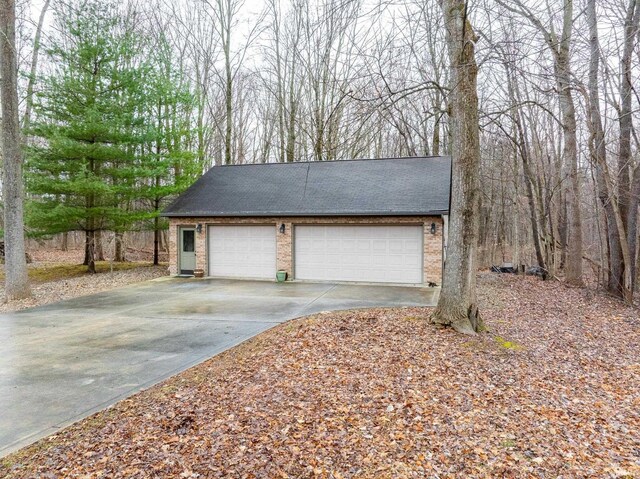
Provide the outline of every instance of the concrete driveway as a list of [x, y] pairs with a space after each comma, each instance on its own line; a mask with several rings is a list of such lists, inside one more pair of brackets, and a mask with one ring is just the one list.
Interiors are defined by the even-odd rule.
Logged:
[[434, 305], [439, 290], [410, 287], [356, 285], [317, 283], [285, 283], [203, 279], [162, 278], [132, 286], [0, 316], [0, 457], [33, 442], [118, 401], [196, 364], [284, 321], [320, 311], [383, 306]]

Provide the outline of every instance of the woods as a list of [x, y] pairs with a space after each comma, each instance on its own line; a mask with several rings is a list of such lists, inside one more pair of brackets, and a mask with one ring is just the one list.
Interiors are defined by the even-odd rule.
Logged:
[[[116, 232], [116, 260], [123, 261], [121, 235], [146, 219], [154, 218], [154, 230], [158, 230], [157, 215], [162, 199], [175, 190], [175, 186], [194, 179], [192, 169], [182, 169], [183, 156], [182, 145], [186, 134], [177, 110], [190, 99], [173, 86], [170, 68], [163, 72], [153, 63], [149, 46], [127, 21], [122, 19], [112, 5], [102, 3], [67, 12], [59, 27], [67, 35], [49, 49], [48, 57], [57, 68], [44, 78], [35, 104], [36, 120], [28, 131], [35, 143], [28, 149], [27, 184], [33, 199], [30, 204], [29, 225], [45, 235], [77, 230], [86, 232], [86, 263], [90, 272], [95, 272], [97, 232], [108, 230]], [[172, 181], [176, 170], [181, 179]], [[146, 198], [151, 204], [140, 204]]]
[[0, 477], [262, 477], [343, 479], [393, 477], [640, 477], [639, 257], [640, 253], [640, 0], [400, 0], [0, 0], [1, 259], [5, 301], [0, 301]]
[[[40, 5], [23, 0], [17, 2], [18, 120], [25, 128], [27, 232], [44, 238], [70, 231], [85, 231], [88, 267], [100, 245], [101, 232], [116, 232], [117, 260], [127, 259], [122, 247], [128, 231], [153, 230], [156, 263], [166, 223], [157, 216], [167, 202], [213, 165], [429, 155], [456, 155], [462, 136], [455, 114], [460, 89], [455, 68], [449, 69], [454, 47], [447, 26], [447, 2], [409, 0], [400, 4], [300, 0], [270, 0], [254, 5], [239, 0], [170, 2], [163, 0], [144, 2], [46, 1]], [[462, 2], [474, 39], [478, 100], [478, 134], [477, 197], [464, 198], [477, 229], [477, 267], [505, 262], [541, 266], [544, 278], [598, 286], [632, 303], [638, 278], [638, 208], [640, 189], [637, 82], [640, 63], [639, 29], [640, 7], [637, 1], [555, 0], [542, 6], [528, 2], [496, 0], [492, 2]], [[465, 231], [465, 248], [475, 244], [474, 235]], [[458, 222], [449, 229], [457, 234], [463, 226]]]

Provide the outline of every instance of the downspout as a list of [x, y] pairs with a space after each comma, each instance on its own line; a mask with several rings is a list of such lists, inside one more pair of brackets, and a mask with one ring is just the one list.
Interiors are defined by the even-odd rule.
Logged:
[[450, 184], [449, 193], [449, 197], [447, 214], [442, 214], [443, 224], [443, 243], [442, 266], [442, 283], [444, 283], [444, 277], [446, 258], [447, 254], [448, 240], [449, 218], [449, 213], [451, 210], [452, 174], [453, 174], [453, 161], [450, 156], [450, 173], [449, 180]]
[[442, 240], [443, 244], [442, 265], [443, 271], [444, 273], [444, 267], [446, 260], [448, 241], [449, 215], [442, 215], [443, 223], [443, 236]]

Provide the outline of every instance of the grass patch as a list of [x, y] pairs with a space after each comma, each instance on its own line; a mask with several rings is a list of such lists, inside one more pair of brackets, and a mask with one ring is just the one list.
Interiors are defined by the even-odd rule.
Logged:
[[405, 321], [414, 322], [423, 322], [428, 320], [430, 318], [427, 316], [422, 317], [412, 316], [408, 316], [404, 318]]
[[[87, 271], [87, 266], [79, 264], [75, 264], [59, 263], [33, 267], [28, 269], [28, 273], [29, 279], [35, 283], [41, 283], [84, 276], [89, 274]], [[152, 267], [152, 262], [127, 262], [119, 263], [113, 262], [113, 271], [120, 271], [133, 269], [143, 267]], [[96, 263], [96, 271], [98, 274], [111, 272], [111, 263], [107, 261], [100, 261]], [[5, 277], [4, 271], [0, 271], [0, 281], [4, 281]]]
[[518, 445], [517, 444], [515, 440], [509, 439], [505, 439], [501, 444], [502, 447], [507, 449], [514, 448]]
[[513, 350], [517, 351], [523, 349], [523, 346], [514, 341], [508, 341], [503, 338], [499, 336], [495, 336], [494, 338], [498, 345], [504, 349]]

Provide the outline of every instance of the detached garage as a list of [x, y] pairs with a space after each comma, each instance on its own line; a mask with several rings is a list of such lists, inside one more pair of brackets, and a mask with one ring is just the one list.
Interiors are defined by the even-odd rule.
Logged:
[[450, 159], [446, 157], [413, 158], [260, 164], [213, 167], [163, 212], [170, 220], [170, 274], [190, 275], [199, 270], [208, 277], [275, 280], [277, 270], [286, 271], [289, 280], [412, 284], [417, 285], [440, 284], [445, 247], [450, 184]]

